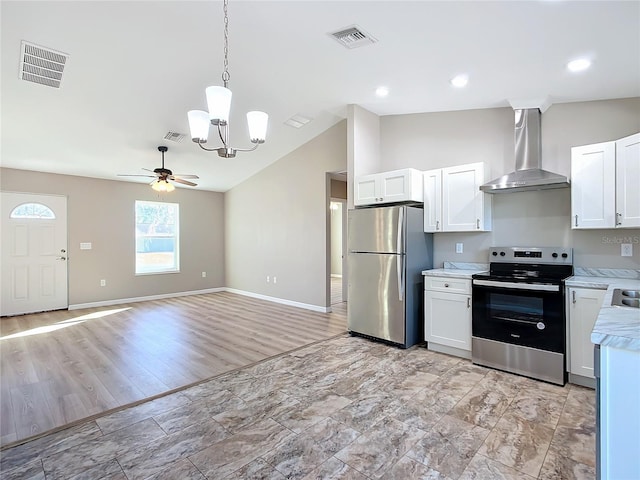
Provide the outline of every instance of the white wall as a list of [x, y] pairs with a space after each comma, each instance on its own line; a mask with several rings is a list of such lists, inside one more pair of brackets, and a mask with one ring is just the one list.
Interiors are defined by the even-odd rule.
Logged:
[[[489, 246], [513, 245], [538, 246], [570, 246], [574, 248], [574, 262], [575, 266], [640, 269], [640, 229], [616, 230], [574, 231], [570, 229], [570, 189], [555, 190], [493, 195], [493, 231], [488, 233], [440, 233], [434, 235], [434, 266], [439, 267], [445, 261], [466, 261], [487, 263]], [[411, 167], [422, 170], [482, 161], [490, 167], [490, 177], [494, 178], [515, 170], [513, 129], [514, 115], [511, 108], [391, 116], [380, 117], [381, 157], [380, 171]], [[542, 165], [544, 169], [570, 176], [570, 146], [613, 140], [640, 131], [640, 98], [552, 105], [542, 116]], [[620, 257], [620, 245], [615, 242], [622, 237], [629, 237], [637, 242], [633, 257]], [[464, 243], [464, 254], [455, 254], [455, 245], [458, 241]]]
[[[380, 135], [380, 117], [357, 105], [349, 105], [347, 111], [348, 136], [347, 151], [347, 163], [348, 177], [352, 179], [358, 176], [381, 172]], [[349, 181], [347, 186], [348, 190], [348, 209], [353, 209], [353, 182]]]
[[346, 207], [346, 204], [340, 201], [332, 201], [332, 205], [334, 205], [338, 208], [331, 209], [331, 243], [330, 247], [331, 265], [331, 275], [342, 275], [342, 243], [343, 239], [342, 224], [342, 216], [347, 214], [343, 207]]
[[[308, 305], [324, 307], [330, 304], [326, 286], [329, 273], [328, 250], [328, 197], [330, 190], [326, 173], [346, 170], [346, 121], [342, 121], [304, 145], [227, 192], [225, 196], [225, 239], [226, 279], [228, 287]], [[273, 284], [273, 276], [277, 276], [277, 283]], [[266, 283], [267, 275], [271, 281]]]

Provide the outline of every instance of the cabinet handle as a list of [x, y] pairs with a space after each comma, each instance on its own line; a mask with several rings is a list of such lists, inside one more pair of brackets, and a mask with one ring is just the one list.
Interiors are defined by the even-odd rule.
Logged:
[[471, 298], [468, 297], [467, 300], [467, 308], [471, 308]]
[[575, 215], [575, 227], [578, 227], [578, 215]]
[[479, 231], [480, 227], [480, 219], [477, 219], [476, 222], [476, 227]]
[[622, 223], [623, 222], [619, 221], [621, 216], [622, 216], [621, 214], [616, 212], [616, 223], [614, 224], [618, 225], [622, 225]]
[[439, 230], [439, 220], [436, 220], [436, 230]]
[[446, 283], [443, 285], [448, 288], [450, 286], [448, 285], [450, 284]]
[[576, 302], [576, 294], [575, 290], [573, 291], [572, 292], [572, 303], [575, 304]]

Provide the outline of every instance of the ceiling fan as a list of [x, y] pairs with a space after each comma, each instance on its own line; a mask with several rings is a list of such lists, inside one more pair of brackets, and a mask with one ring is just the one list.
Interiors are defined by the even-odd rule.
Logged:
[[162, 158], [162, 166], [153, 170], [142, 168], [142, 169], [153, 174], [120, 174], [117, 176], [130, 176], [155, 178], [150, 184], [155, 191], [164, 191], [169, 192], [175, 189], [174, 185], [169, 182], [168, 180], [189, 186], [197, 186], [197, 184], [185, 179], [198, 179], [198, 175], [180, 174], [173, 174], [171, 170], [165, 168], [164, 158], [164, 154], [168, 151], [168, 147], [164, 146], [158, 146], [157, 149], [161, 152]]

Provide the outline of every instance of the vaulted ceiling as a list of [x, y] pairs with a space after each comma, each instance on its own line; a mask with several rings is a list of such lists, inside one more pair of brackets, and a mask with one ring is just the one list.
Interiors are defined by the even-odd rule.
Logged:
[[[231, 142], [236, 147], [250, 146], [244, 116], [248, 110], [265, 110], [270, 116], [267, 142], [256, 150], [227, 160], [201, 150], [190, 140], [186, 111], [206, 108], [205, 87], [220, 84], [223, 64], [222, 1], [1, 1], [2, 81], [2, 165], [6, 167], [128, 181], [142, 181], [146, 179], [116, 177], [121, 173], [139, 173], [159, 166], [158, 145], [167, 144], [166, 165], [176, 173], [194, 173], [200, 176], [198, 189], [226, 191], [346, 117], [346, 105], [356, 103], [379, 115], [504, 107], [520, 102], [559, 103], [640, 96], [640, 1], [305, 1], [229, 0], [229, 66], [232, 95]], [[21, 40], [69, 54], [59, 89], [19, 79]], [[356, 25], [377, 42], [348, 50], [329, 34]], [[592, 68], [574, 75], [567, 70], [566, 63], [581, 56], [592, 60]], [[470, 78], [466, 88], [453, 88], [449, 79], [462, 72]], [[298, 129], [284, 123], [296, 114], [312, 120]], [[179, 144], [162, 138], [170, 131], [187, 135]], [[375, 94], [377, 86], [387, 86], [389, 94], [382, 99]], [[209, 146], [218, 145], [212, 132]]]

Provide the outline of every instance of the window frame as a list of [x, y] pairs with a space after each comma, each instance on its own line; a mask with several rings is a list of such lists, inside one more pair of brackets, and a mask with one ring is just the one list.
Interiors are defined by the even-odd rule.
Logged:
[[[180, 225], [179, 204], [172, 202], [165, 202], [141, 200], [136, 200], [134, 208], [134, 271], [136, 276], [180, 273]], [[138, 219], [139, 217], [138, 209], [139, 205], [161, 205], [168, 206], [174, 209], [174, 230], [173, 234], [158, 234], [152, 235], [140, 233], [138, 227], [141, 223]], [[148, 265], [144, 268], [139, 262], [139, 254], [144, 252], [138, 252], [139, 240], [146, 239], [155, 240], [168, 238], [173, 240], [174, 247], [173, 250], [173, 263], [170, 267], [160, 266], [153, 268], [153, 264]], [[167, 225], [166, 222], [161, 225]]]

